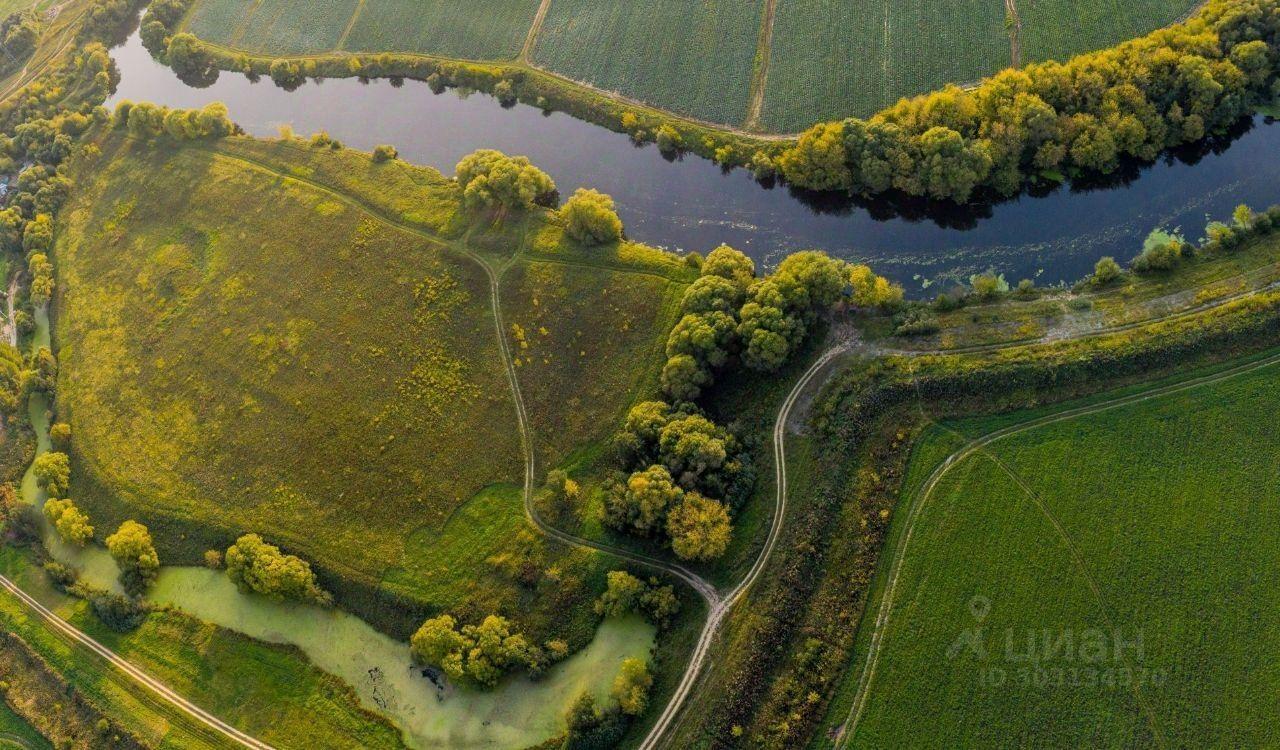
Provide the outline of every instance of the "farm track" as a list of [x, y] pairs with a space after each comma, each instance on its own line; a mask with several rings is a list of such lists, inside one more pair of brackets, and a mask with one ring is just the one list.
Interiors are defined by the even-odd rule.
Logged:
[[[903, 535], [891, 554], [888, 576], [874, 623], [867, 655], [850, 713], [835, 738], [832, 748], [839, 750], [850, 746], [865, 707], [875, 675], [906, 554], [922, 509], [945, 475], [964, 460], [1002, 439], [1041, 427], [1146, 401], [1229, 379], [1280, 363], [1280, 353], [1266, 358], [1188, 380], [1066, 410], [996, 430], [974, 439], [942, 461], [929, 476], [906, 510], [906, 524]], [[1166, 746], [1154, 716], [1144, 704], [1143, 708], [1161, 747]], [[1066, 533], [1050, 515], [1051, 521], [1060, 534]], [[1015, 480], [1026, 491], [1025, 483]]]
[[1016, 4], [1016, 0], [1004, 0], [1006, 9], [1006, 20], [1010, 37], [1011, 51], [1011, 65], [1015, 68], [1021, 67], [1021, 49], [1020, 45], [1021, 35], [1021, 21]]
[[255, 750], [274, 750], [272, 746], [239, 730], [192, 703], [180, 695], [64, 620], [25, 592], [15, 583], [6, 577], [0, 575], [0, 587], [17, 598], [30, 609], [59, 636], [77, 647], [85, 649], [125, 674], [167, 703], [234, 744]]
[[533, 50], [535, 46], [551, 4], [551, 0], [541, 0], [518, 58], [521, 62], [529, 64]]
[[757, 130], [762, 114], [765, 98], [778, 0], [765, 0], [752, 79], [750, 83], [748, 112], [743, 127], [749, 131]]

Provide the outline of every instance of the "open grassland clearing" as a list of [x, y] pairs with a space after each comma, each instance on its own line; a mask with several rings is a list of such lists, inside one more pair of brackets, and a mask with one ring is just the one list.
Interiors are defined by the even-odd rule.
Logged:
[[671, 329], [684, 285], [661, 275], [531, 260], [514, 265], [504, 276], [502, 298], [507, 302], [504, 318], [533, 430], [538, 466], [551, 467], [561, 463], [572, 451], [611, 435], [632, 403], [657, 392], [658, 371], [662, 364], [663, 338], [654, 333]]
[[796, 132], [818, 121], [870, 115], [905, 96], [927, 92], [950, 82], [972, 82], [1010, 65], [1010, 43], [1004, 27], [1004, 5], [986, 0], [945, 0], [939, 3], [920, 0], [896, 0], [845, 2], [837, 0], [797, 0], [780, 3], [775, 24], [762, 123], [769, 131]]
[[761, 20], [761, 3], [713, 1], [694, 3], [677, 0], [637, 3], [626, 0], [558, 0], [551, 5], [533, 53], [534, 62], [560, 74], [674, 112], [716, 122], [738, 125], [746, 118], [750, 84]]
[[[425, 524], [439, 524], [483, 486], [519, 478], [518, 437], [489, 312], [487, 279], [476, 264], [417, 235], [393, 229], [319, 191], [199, 149], [139, 151], [116, 157], [69, 212], [58, 253], [61, 284], [59, 340], [65, 378], [60, 402], [77, 432], [77, 497], [104, 529], [133, 512], [159, 522], [162, 556], [190, 560], [201, 553], [177, 531], [196, 523], [211, 546], [244, 531], [257, 531], [320, 563], [324, 569], [373, 584], [402, 553], [406, 536]], [[114, 435], [134, 435], [132, 451], [116, 451]]]
[[1023, 63], [1052, 59], [1063, 61], [1076, 54], [1106, 48], [1176, 22], [1201, 3], [1190, 0], [1091, 0], [1087, 3], [1076, 0], [1017, 0], [1016, 5], [1021, 24], [1019, 37]]
[[[909, 496], [895, 518], [895, 526], [911, 516], [905, 509], [922, 502], [904, 558], [865, 709], [853, 745], [915, 744], [932, 731], [976, 745], [1017, 736], [1032, 744], [1209, 746], [1231, 744], [1262, 746], [1277, 742], [1272, 715], [1280, 693], [1264, 658], [1278, 645], [1265, 624], [1273, 619], [1280, 601], [1261, 573], [1276, 564], [1277, 526], [1269, 522], [1280, 495], [1271, 459], [1280, 448], [1270, 427], [1278, 414], [1275, 364], [1171, 393], [1034, 427], [1001, 439], [953, 464], [926, 496]], [[929, 450], [927, 441], [917, 449], [911, 472], [917, 486], [947, 450]], [[1004, 417], [955, 423], [965, 435], [978, 436], [1012, 421]], [[928, 439], [956, 446], [955, 436], [936, 430]], [[980, 649], [960, 638], [981, 627]]]

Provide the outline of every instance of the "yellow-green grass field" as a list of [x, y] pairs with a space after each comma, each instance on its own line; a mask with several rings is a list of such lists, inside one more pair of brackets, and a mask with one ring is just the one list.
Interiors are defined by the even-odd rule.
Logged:
[[15, 714], [8, 705], [0, 700], [0, 750], [49, 750], [53, 746], [46, 740], [24, 720]]
[[55, 329], [61, 365], [59, 410], [73, 429], [74, 495], [106, 536], [124, 517], [150, 524], [165, 562], [196, 563], [207, 549], [251, 530], [311, 561], [343, 603], [389, 631], [405, 636], [426, 612], [449, 610], [469, 619], [498, 611], [516, 618], [535, 638], [562, 637], [577, 647], [589, 640], [595, 621], [589, 606], [613, 560], [547, 542], [524, 520], [520, 434], [493, 315], [486, 264], [496, 274], [509, 342], [517, 325], [534, 337], [517, 371], [528, 408], [540, 474], [578, 450], [590, 451], [612, 432], [631, 402], [650, 395], [676, 300], [693, 271], [671, 256], [630, 243], [588, 251], [568, 244], [548, 214], [470, 228], [455, 185], [437, 172], [396, 161], [376, 166], [365, 153], [311, 148], [303, 142], [230, 138], [218, 143], [155, 147], [109, 136], [63, 215], [55, 254], [59, 285]]
[[[1232, 372], [1222, 368], [1212, 381], [1027, 429], [996, 441], [954, 463], [925, 495], [926, 476], [969, 440], [1033, 414], [960, 421], [933, 430], [917, 445], [859, 641], [858, 655], [832, 721], [838, 725], [852, 704], [853, 687], [866, 664], [872, 626], [896, 554], [902, 561], [865, 706], [849, 747], [920, 746], [944, 736], [953, 747], [998, 745], [1124, 747], [1270, 746], [1280, 741], [1272, 716], [1280, 702], [1280, 684], [1268, 658], [1280, 646], [1272, 623], [1280, 611], [1280, 599], [1266, 572], [1275, 568], [1280, 532], [1273, 522], [1280, 496], [1273, 458], [1280, 449], [1272, 424], [1280, 413], [1276, 363]], [[914, 505], [921, 504], [905, 549], [901, 546]]]
[[[1174, 22], [1197, 5], [1191, 0], [1018, 0], [1015, 25], [1004, 3], [985, 0], [859, 0], [851, 3], [834, 0], [770, 0], [636, 3], [623, 0], [553, 0], [539, 23], [537, 0], [466, 3], [456, 0], [320, 0], [197, 0], [182, 27], [211, 43], [259, 55], [276, 56], [396, 52], [481, 61], [523, 61], [551, 72], [674, 113], [719, 124], [771, 132], [797, 132], [818, 121], [871, 114], [905, 96], [919, 95], [948, 83], [971, 83], [1015, 63], [1015, 45], [1021, 62], [1056, 59], [1109, 46]], [[753, 99], [763, 106], [753, 119]]]

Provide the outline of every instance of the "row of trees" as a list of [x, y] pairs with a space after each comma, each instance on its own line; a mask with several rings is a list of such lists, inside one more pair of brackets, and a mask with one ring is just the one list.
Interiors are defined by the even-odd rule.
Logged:
[[1276, 76], [1276, 49], [1280, 48], [1280, 17], [1274, 0], [1214, 0], [1188, 21], [1110, 49], [1078, 56], [1065, 63], [1047, 62], [1001, 72], [971, 91], [951, 86], [931, 94], [904, 100], [864, 121], [856, 118], [816, 125], [764, 167], [776, 166], [792, 185], [817, 190], [849, 190], [866, 194], [897, 190], [913, 195], [964, 202], [980, 187], [1008, 196], [1037, 175], [1061, 172], [1110, 172], [1126, 157], [1149, 161], [1166, 148], [1198, 140], [1228, 127], [1258, 104], [1280, 94]]
[[119, 103], [116, 108], [112, 124], [117, 128], [127, 130], [132, 137], [150, 140], [165, 135], [176, 141], [186, 141], [224, 137], [241, 131], [230, 119], [226, 106], [220, 102], [212, 102], [199, 109], [173, 109], [147, 102], [134, 103], [127, 100]]

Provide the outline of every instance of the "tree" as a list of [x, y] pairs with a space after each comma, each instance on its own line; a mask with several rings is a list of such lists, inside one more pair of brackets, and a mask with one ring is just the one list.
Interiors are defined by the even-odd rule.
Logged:
[[904, 297], [904, 290], [900, 285], [892, 284], [888, 279], [875, 275], [867, 265], [856, 264], [850, 266], [848, 274], [851, 293], [850, 301], [855, 306], [861, 308], [879, 308], [883, 310], [892, 310], [900, 305]]
[[699, 397], [703, 389], [712, 382], [711, 374], [706, 366], [690, 355], [680, 354], [668, 359], [661, 374], [661, 383], [665, 393], [677, 401], [692, 401]]
[[779, 161], [779, 166], [784, 177], [793, 184], [815, 190], [833, 190], [850, 187], [852, 176], [846, 162], [843, 124], [834, 122], [816, 125], [801, 135], [795, 146], [783, 153]]
[[672, 585], [659, 585], [657, 578], [651, 578], [645, 591], [640, 597], [640, 605], [648, 619], [659, 628], [665, 628], [669, 626], [672, 618], [680, 611], [680, 601]]
[[333, 603], [331, 596], [320, 588], [308, 563], [295, 556], [284, 554], [278, 548], [265, 542], [256, 534], [247, 534], [240, 537], [226, 552], [225, 561], [228, 574], [241, 590], [257, 592], [276, 600], [294, 600], [326, 605]]
[[725, 430], [701, 414], [686, 414], [670, 420], [663, 428], [659, 436], [659, 451], [661, 462], [682, 487], [694, 487], [702, 476], [721, 468], [730, 456], [730, 436]]
[[452, 679], [462, 679], [466, 673], [464, 662], [466, 653], [473, 645], [470, 640], [457, 631], [457, 622], [451, 615], [445, 614], [426, 620], [411, 638], [411, 655], [420, 662], [437, 666]]
[[647, 708], [650, 690], [653, 684], [653, 678], [645, 661], [632, 657], [623, 660], [620, 670], [612, 685], [611, 695], [617, 702], [622, 713], [629, 716], [639, 716]]
[[970, 283], [972, 290], [972, 296], [979, 301], [987, 301], [995, 299], [1008, 290], [1009, 287], [1003, 276], [990, 271], [983, 273], [971, 276]]
[[524, 210], [548, 200], [555, 193], [555, 184], [547, 174], [531, 164], [527, 158], [522, 156], [512, 157], [495, 150], [482, 149], [465, 156], [456, 166], [456, 178], [463, 191], [464, 204], [472, 208], [493, 208], [505, 210]]
[[69, 499], [60, 499], [51, 496], [45, 503], [43, 510], [47, 518], [64, 541], [82, 547], [92, 540], [94, 533], [94, 528], [90, 523], [88, 516], [84, 513]]
[[607, 589], [596, 602], [595, 607], [596, 612], [605, 617], [619, 617], [636, 610], [647, 588], [642, 580], [624, 571], [610, 571], [607, 575]]
[[121, 579], [126, 591], [138, 596], [153, 582], [158, 574], [160, 562], [147, 527], [133, 520], [126, 520], [120, 526], [115, 534], [107, 537], [106, 544], [109, 552], [121, 568]]
[[63, 451], [69, 446], [71, 437], [71, 428], [66, 422], [57, 422], [50, 426], [49, 433], [51, 443], [56, 450]]
[[394, 146], [383, 144], [375, 147], [372, 152], [372, 159], [374, 163], [384, 163], [398, 159], [398, 151]]
[[727, 509], [722, 503], [705, 497], [695, 492], [685, 494], [684, 499], [670, 511], [667, 517], [667, 530], [671, 537], [672, 549], [679, 558], [689, 560], [713, 560], [723, 555], [731, 539], [732, 529]]
[[467, 675], [485, 687], [494, 686], [510, 667], [529, 664], [530, 645], [523, 635], [512, 631], [510, 622], [501, 616], [489, 615], [477, 626], [465, 626], [462, 633], [474, 643], [467, 655]]
[[1157, 229], [1151, 232], [1145, 240], [1142, 252], [1131, 261], [1130, 265], [1133, 270], [1140, 273], [1155, 271], [1169, 270], [1176, 266], [1181, 259], [1186, 243], [1180, 235]]
[[1094, 286], [1102, 286], [1110, 283], [1118, 279], [1122, 272], [1120, 267], [1116, 261], [1111, 256], [1106, 256], [1097, 261], [1091, 281]]
[[655, 141], [658, 148], [663, 154], [671, 155], [676, 154], [684, 148], [684, 141], [682, 136], [679, 131], [669, 124], [663, 124], [658, 130], [655, 137]]
[[641, 471], [634, 472], [628, 479], [622, 493], [606, 497], [606, 521], [614, 528], [630, 530], [647, 535], [663, 529], [668, 510], [683, 498], [683, 490], [675, 484], [670, 473], [664, 466], [655, 465]]
[[50, 451], [36, 457], [32, 465], [32, 470], [39, 487], [43, 488], [51, 497], [63, 497], [69, 488], [70, 472], [69, 458], [65, 453]]
[[566, 220], [566, 233], [578, 243], [586, 245], [602, 245], [617, 241], [622, 238], [623, 225], [616, 212], [613, 199], [609, 196], [596, 190], [579, 188], [561, 210], [561, 216]]
[[580, 488], [577, 482], [571, 479], [565, 471], [557, 469], [548, 472], [544, 486], [545, 496], [550, 506], [556, 513], [565, 514], [573, 511], [580, 494]]
[[669, 334], [666, 349], [666, 353], [669, 358], [681, 355], [691, 356], [707, 368], [718, 368], [724, 364], [730, 353], [737, 325], [736, 320], [728, 313], [717, 311], [702, 313], [689, 313], [683, 316]]
[[736, 315], [745, 298], [745, 285], [740, 285], [720, 275], [709, 275], [703, 274], [687, 288], [681, 302], [681, 309], [687, 314], [718, 312]]
[[726, 245], [721, 245], [709, 253], [703, 263], [701, 276], [717, 276], [733, 282], [740, 290], [745, 291], [755, 278], [756, 271], [754, 261], [741, 252]]
[[31, 276], [30, 287], [30, 297], [32, 304], [38, 307], [45, 305], [51, 298], [54, 287], [53, 267], [44, 253], [33, 253], [28, 259], [28, 270]]

